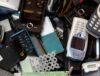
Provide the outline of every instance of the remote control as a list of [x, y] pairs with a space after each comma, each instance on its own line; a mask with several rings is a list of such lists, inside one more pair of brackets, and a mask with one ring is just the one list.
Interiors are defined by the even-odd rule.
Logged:
[[87, 28], [87, 32], [96, 38], [100, 38], [100, 4], [92, 15], [86, 27]]
[[72, 27], [69, 38], [67, 46], [67, 57], [72, 58], [70, 59], [75, 60], [82, 61], [85, 57], [86, 52], [88, 43], [88, 35], [86, 31], [86, 25], [88, 21], [82, 18], [74, 17]]

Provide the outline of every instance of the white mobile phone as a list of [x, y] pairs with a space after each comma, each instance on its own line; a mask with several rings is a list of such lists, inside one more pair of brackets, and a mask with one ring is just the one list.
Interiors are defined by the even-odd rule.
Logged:
[[82, 18], [74, 17], [71, 31], [69, 37], [67, 45], [67, 55], [66, 56], [72, 59], [80, 61], [84, 61], [83, 60], [85, 57], [86, 52], [88, 43], [88, 35], [86, 31], [86, 25], [88, 21], [87, 20]]

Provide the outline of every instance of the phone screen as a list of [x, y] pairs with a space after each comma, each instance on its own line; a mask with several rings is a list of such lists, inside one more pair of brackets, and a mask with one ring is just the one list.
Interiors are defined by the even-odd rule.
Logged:
[[85, 46], [85, 40], [81, 38], [75, 37], [73, 37], [71, 45], [71, 47], [76, 49], [81, 50], [83, 51]]

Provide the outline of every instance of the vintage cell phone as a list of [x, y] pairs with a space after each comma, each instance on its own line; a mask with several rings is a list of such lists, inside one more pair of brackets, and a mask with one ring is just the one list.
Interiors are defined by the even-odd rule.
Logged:
[[4, 28], [4, 27], [0, 25], [0, 42], [2, 42], [4, 37], [4, 31], [5, 33]]
[[69, 37], [67, 45], [67, 55], [65, 55], [73, 60], [76, 60], [81, 61], [85, 58], [86, 50], [87, 52], [88, 38], [88, 34], [86, 32], [86, 28], [87, 20], [82, 18], [74, 17], [71, 31]]
[[4, 46], [1, 50], [0, 48], [0, 68], [2, 68], [2, 69], [10, 71], [20, 60], [19, 56], [16, 50], [18, 49], [14, 49], [16, 48], [12, 45], [8, 45]]
[[88, 32], [88, 33], [97, 38], [100, 38], [100, 3], [97, 8], [93, 14], [92, 15], [86, 27]]
[[45, 12], [46, 7], [48, 0], [25, 0], [21, 1], [24, 2], [22, 4], [20, 18], [21, 23], [25, 23], [26, 25], [25, 24], [26, 28], [28, 28], [29, 31], [39, 33], [37, 32], [41, 32], [42, 28], [42, 23], [44, 18]]
[[100, 74], [100, 61], [94, 61], [90, 62], [87, 62], [82, 64], [83, 72], [84, 70], [83, 75], [86, 76], [99, 76]]
[[20, 30], [15, 33], [11, 36], [11, 39], [15, 40], [13, 41], [18, 41], [17, 44], [18, 42], [21, 47], [23, 51], [28, 53], [32, 52], [34, 47], [32, 41], [28, 32], [26, 29], [21, 29], [23, 30]]

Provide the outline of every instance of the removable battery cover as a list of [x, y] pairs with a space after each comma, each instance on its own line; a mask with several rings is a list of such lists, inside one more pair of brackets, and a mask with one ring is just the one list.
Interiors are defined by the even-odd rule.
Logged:
[[46, 52], [46, 53], [50, 53], [55, 52], [56, 54], [61, 53], [65, 50], [64, 49], [61, 42], [56, 33], [54, 28], [53, 27], [53, 26], [49, 18], [50, 17], [45, 17], [44, 25], [43, 30], [41, 34], [42, 39], [41, 37], [43, 45], [43, 46]]

